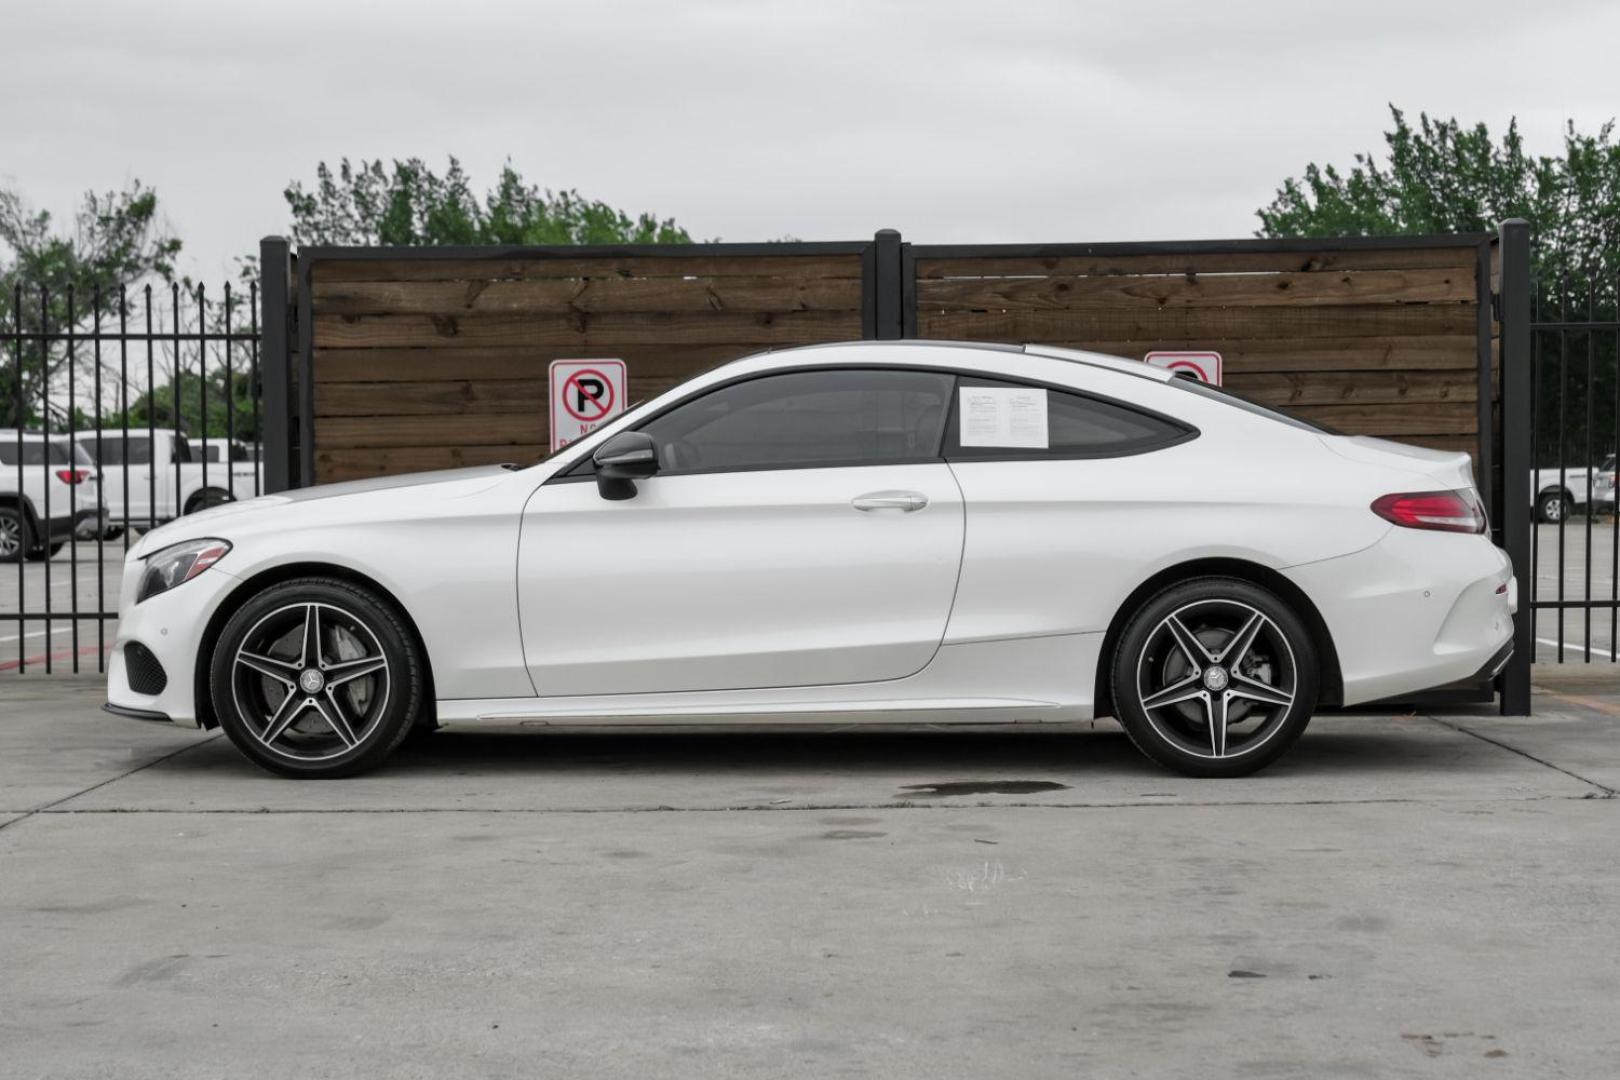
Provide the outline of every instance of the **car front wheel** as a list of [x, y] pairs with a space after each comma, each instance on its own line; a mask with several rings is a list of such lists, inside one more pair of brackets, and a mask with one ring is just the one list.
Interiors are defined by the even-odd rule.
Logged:
[[215, 646], [210, 668], [212, 701], [224, 732], [245, 755], [268, 770], [293, 778], [326, 778], [352, 775], [379, 765], [406, 737], [422, 706], [424, 663], [407, 624], [394, 606], [371, 591], [335, 578], [302, 578], [272, 586], [250, 599], [228, 621]]
[[1136, 746], [1157, 763], [1193, 777], [1232, 777], [1250, 774], [1278, 758], [1303, 732], [1315, 707], [1318, 686], [1316, 649], [1305, 626], [1291, 608], [1272, 592], [1240, 579], [1211, 577], [1182, 582], [1156, 595], [1135, 613], [1121, 637], [1112, 669], [1112, 692], [1119, 720]]
[[1571, 508], [1571, 503], [1567, 496], [1560, 492], [1553, 491], [1544, 493], [1539, 497], [1537, 505], [1537, 517], [1542, 523], [1556, 524], [1566, 519], [1569, 515]]

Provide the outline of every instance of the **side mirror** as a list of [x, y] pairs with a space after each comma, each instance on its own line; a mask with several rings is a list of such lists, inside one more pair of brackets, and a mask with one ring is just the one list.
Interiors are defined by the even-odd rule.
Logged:
[[603, 498], [616, 501], [632, 498], [636, 493], [635, 480], [652, 476], [658, 472], [659, 467], [656, 443], [650, 435], [637, 431], [626, 431], [613, 436], [595, 450], [592, 459], [599, 492]]

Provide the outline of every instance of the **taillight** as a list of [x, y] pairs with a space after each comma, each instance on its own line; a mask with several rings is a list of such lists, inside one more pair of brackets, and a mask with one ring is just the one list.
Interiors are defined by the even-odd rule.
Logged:
[[90, 474], [89, 469], [78, 469], [58, 469], [55, 474], [60, 481], [70, 485], [75, 485], [82, 482], [88, 478]]
[[1471, 489], [1448, 491], [1390, 494], [1377, 499], [1371, 506], [1373, 513], [1401, 527], [1475, 534], [1483, 533], [1487, 526], [1485, 511], [1476, 494]]

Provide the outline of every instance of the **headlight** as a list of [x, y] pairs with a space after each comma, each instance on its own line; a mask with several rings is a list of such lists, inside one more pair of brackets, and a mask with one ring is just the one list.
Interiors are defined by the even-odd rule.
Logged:
[[179, 543], [162, 549], [147, 557], [136, 597], [136, 604], [165, 592], [195, 577], [221, 559], [231, 548], [230, 542], [220, 539], [199, 539]]

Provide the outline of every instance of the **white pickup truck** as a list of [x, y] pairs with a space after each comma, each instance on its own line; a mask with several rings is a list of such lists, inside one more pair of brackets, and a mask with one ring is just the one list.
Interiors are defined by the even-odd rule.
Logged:
[[1544, 468], [1532, 472], [1531, 494], [1536, 520], [1545, 523], [1557, 523], [1565, 519], [1574, 510], [1586, 508], [1589, 490], [1593, 511], [1614, 511], [1616, 498], [1616, 455], [1609, 455], [1601, 465], [1586, 469], [1580, 466]]
[[199, 460], [188, 437], [170, 430], [134, 428], [78, 432], [75, 441], [100, 467], [111, 532], [115, 533], [125, 525], [144, 530], [191, 512], [256, 494], [256, 470], [253, 462], [210, 462]]
[[101, 498], [99, 478], [93, 461], [64, 437], [6, 429], [0, 430], [0, 562], [47, 559], [68, 543], [77, 528], [93, 532], [105, 527], [105, 506]]

